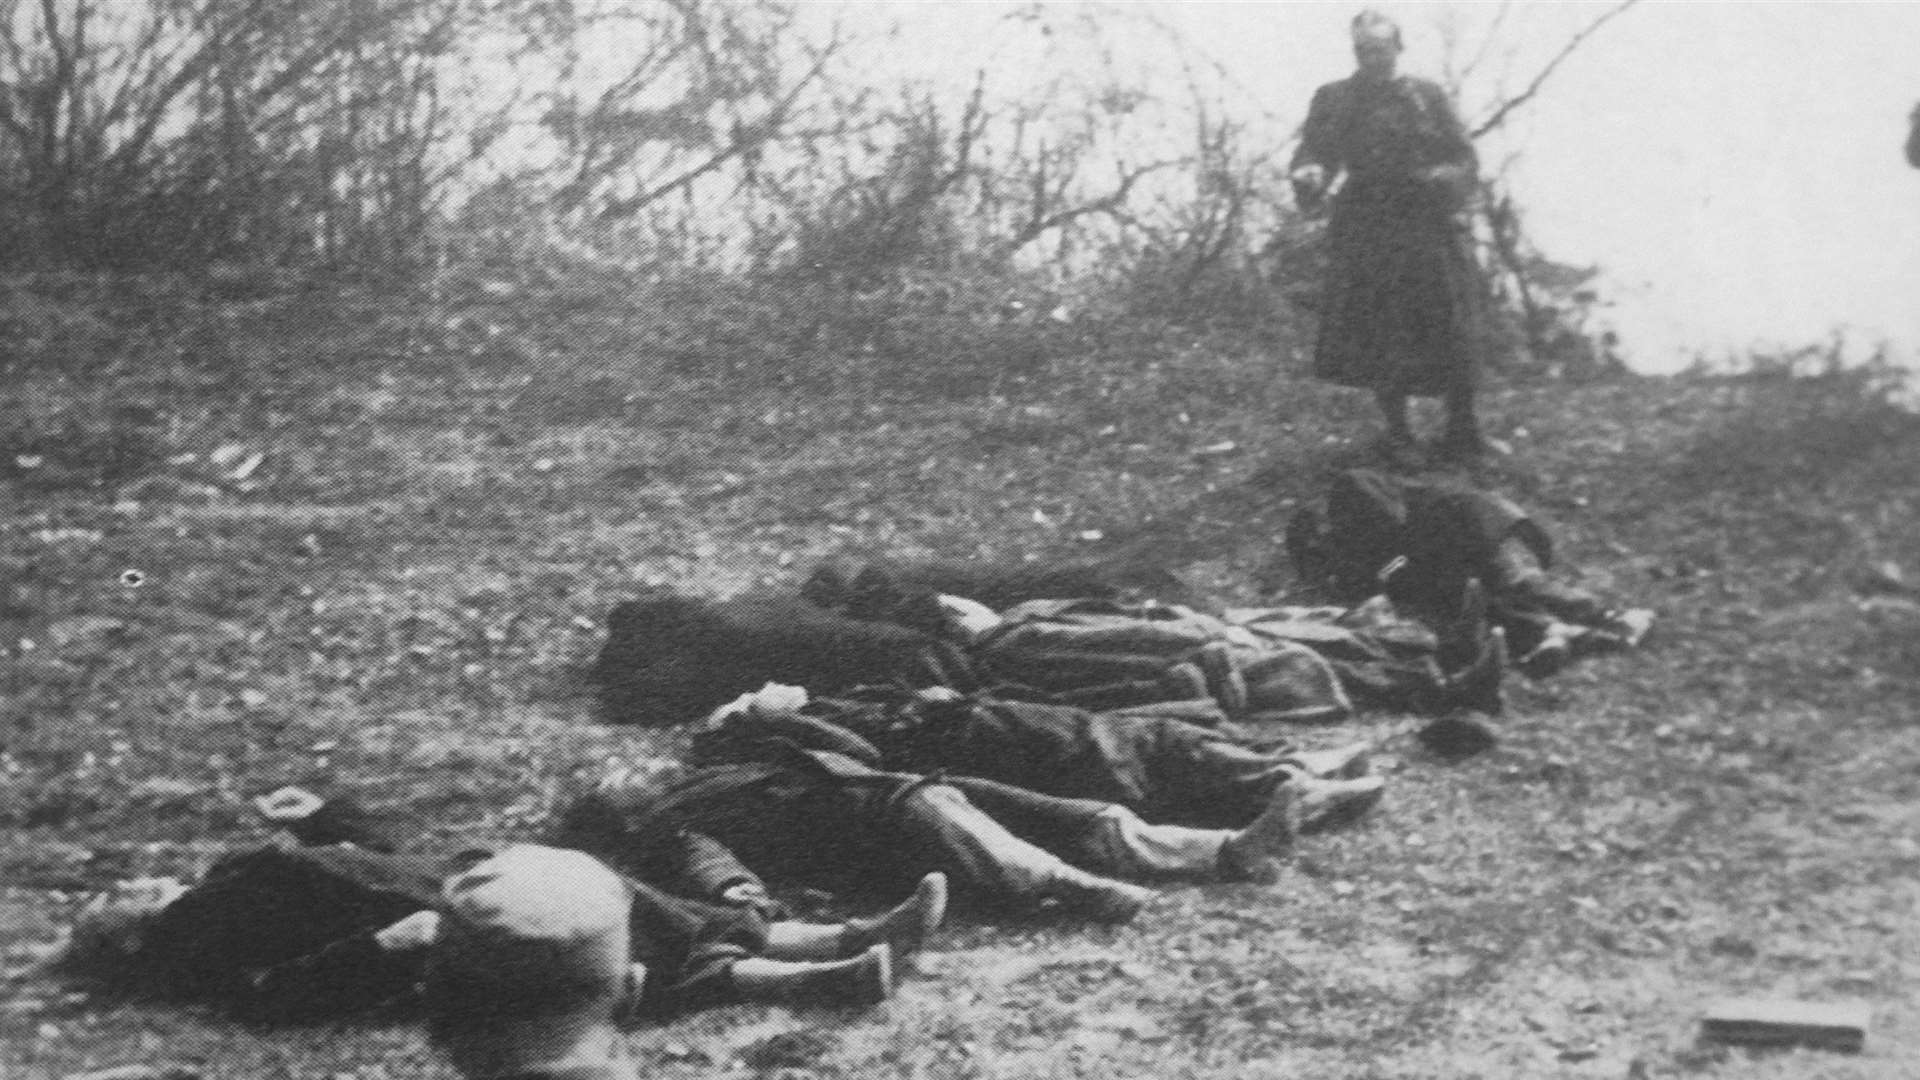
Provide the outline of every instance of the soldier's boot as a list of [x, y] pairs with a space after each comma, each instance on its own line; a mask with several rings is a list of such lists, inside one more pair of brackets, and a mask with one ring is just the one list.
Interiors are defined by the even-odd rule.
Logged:
[[1310, 834], [1326, 830], [1353, 821], [1377, 804], [1384, 793], [1384, 779], [1377, 776], [1364, 776], [1352, 779], [1301, 778], [1289, 784], [1297, 785], [1294, 797], [1297, 816], [1294, 820], [1300, 834]]
[[896, 907], [871, 918], [847, 920], [841, 929], [839, 940], [840, 956], [855, 956], [876, 944], [884, 943], [890, 946], [894, 960], [904, 961], [921, 949], [943, 922], [948, 902], [948, 879], [944, 873], [934, 872], [923, 877], [909, 897]]
[[1478, 711], [1490, 716], [1500, 716], [1505, 710], [1505, 699], [1502, 684], [1509, 660], [1504, 629], [1495, 626], [1487, 633], [1480, 653], [1469, 666], [1444, 678], [1440, 691], [1442, 708], [1457, 708]]
[[886, 943], [869, 946], [859, 956], [844, 960], [821, 962], [798, 962], [756, 957], [738, 960], [731, 967], [731, 981], [743, 1001], [824, 1007], [867, 1006], [880, 1003], [890, 995], [894, 985], [891, 949]]
[[1040, 885], [1039, 895], [1057, 902], [1063, 911], [1098, 922], [1117, 925], [1131, 921], [1139, 914], [1153, 895], [1152, 889], [1088, 873], [1065, 863], [1059, 863]]
[[1279, 879], [1280, 860], [1290, 851], [1302, 827], [1299, 791], [1309, 778], [1297, 775], [1277, 786], [1266, 808], [1246, 827], [1230, 835], [1221, 847], [1218, 859], [1221, 877], [1226, 880], [1272, 884]]
[[1321, 750], [1292, 752], [1282, 759], [1282, 764], [1308, 776], [1323, 779], [1354, 779], [1367, 775], [1370, 768], [1370, 746], [1363, 742]]

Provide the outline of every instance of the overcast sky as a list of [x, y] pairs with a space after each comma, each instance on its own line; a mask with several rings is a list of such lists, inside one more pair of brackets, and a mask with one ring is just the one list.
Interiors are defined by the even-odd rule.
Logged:
[[[1677, 367], [1694, 351], [1820, 340], [1842, 327], [1863, 344], [1889, 338], [1910, 364], [1920, 343], [1920, 176], [1900, 156], [1908, 112], [1920, 97], [1920, 3], [1645, 1], [1595, 35], [1555, 76], [1493, 156], [1519, 149], [1513, 180], [1536, 239], [1556, 259], [1601, 264], [1619, 298], [1615, 316], [1638, 365], [1654, 371]], [[1142, 0], [1129, 6], [1177, 27], [1279, 116], [1297, 123], [1313, 86], [1351, 71], [1345, 24], [1363, 4]], [[1007, 4], [893, 1], [856, 6], [901, 21], [904, 59], [924, 69], [966, 71], [1006, 62], [1003, 32], [994, 29]], [[1523, 78], [1607, 3], [1515, 4], [1505, 18], [1495, 59], [1511, 53], [1517, 78]], [[1403, 71], [1437, 74], [1447, 18], [1472, 42], [1502, 5], [1451, 1], [1373, 4], [1401, 20], [1409, 38]], [[1498, 64], [1490, 61], [1477, 82], [1484, 92]]]

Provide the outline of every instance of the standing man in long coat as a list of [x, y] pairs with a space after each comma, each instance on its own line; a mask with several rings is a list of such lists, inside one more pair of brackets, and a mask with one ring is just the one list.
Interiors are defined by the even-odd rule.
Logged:
[[1920, 104], [1916, 104], [1909, 116], [1910, 130], [1904, 148], [1906, 159], [1910, 165], [1916, 168], [1920, 168]]
[[1378, 12], [1364, 11], [1351, 24], [1357, 70], [1352, 77], [1322, 86], [1314, 96], [1290, 173], [1297, 201], [1310, 212], [1331, 195], [1330, 258], [1314, 364], [1316, 377], [1374, 392], [1387, 422], [1384, 451], [1398, 457], [1414, 448], [1407, 403], [1411, 395], [1444, 398], [1448, 425], [1437, 449], [1444, 458], [1473, 459], [1487, 452], [1475, 410], [1475, 386], [1487, 319], [1485, 291], [1473, 253], [1465, 208], [1476, 183], [1477, 159], [1473, 146], [1446, 94], [1437, 84], [1396, 72], [1402, 41], [1398, 25]]

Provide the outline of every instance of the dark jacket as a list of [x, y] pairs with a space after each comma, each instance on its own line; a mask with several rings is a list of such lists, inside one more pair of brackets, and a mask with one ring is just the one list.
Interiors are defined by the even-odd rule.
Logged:
[[852, 618], [797, 598], [764, 596], [715, 601], [669, 595], [622, 602], [609, 613], [609, 632], [593, 673], [601, 688], [604, 717], [609, 722], [663, 726], [695, 720], [738, 695], [775, 681], [825, 693], [867, 683], [902, 682], [914, 686], [946, 685], [965, 664], [957, 651], [931, 634], [888, 623]]

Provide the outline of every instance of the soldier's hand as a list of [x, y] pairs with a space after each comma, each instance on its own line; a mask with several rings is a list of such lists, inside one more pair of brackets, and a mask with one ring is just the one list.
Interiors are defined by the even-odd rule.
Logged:
[[780, 915], [781, 909], [779, 902], [770, 896], [761, 884], [749, 882], [739, 882], [725, 888], [720, 895], [722, 902], [732, 906], [756, 909], [766, 914], [769, 919], [776, 918]]
[[434, 911], [419, 911], [375, 933], [375, 941], [384, 952], [404, 952], [428, 947], [438, 941], [441, 915]]
[[751, 700], [751, 707], [755, 712], [763, 714], [775, 714], [797, 712], [808, 703], [809, 698], [806, 690], [802, 687], [769, 682], [760, 690], [748, 696]]

